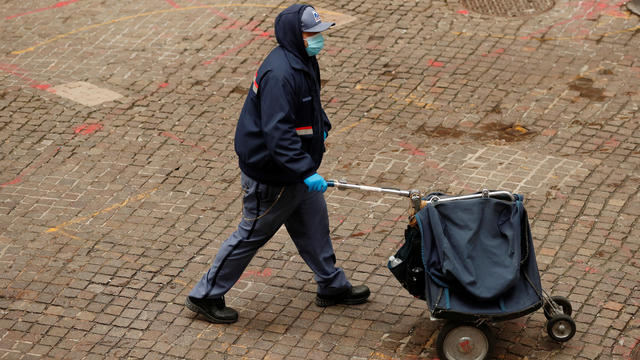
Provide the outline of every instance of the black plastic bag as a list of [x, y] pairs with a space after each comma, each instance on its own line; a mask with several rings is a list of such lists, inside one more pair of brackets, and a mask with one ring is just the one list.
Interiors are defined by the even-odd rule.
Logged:
[[422, 259], [421, 240], [421, 233], [417, 227], [406, 226], [405, 235], [405, 242], [394, 256], [390, 257], [387, 266], [403, 287], [408, 290], [410, 294], [419, 299], [425, 300], [425, 280], [424, 267]]

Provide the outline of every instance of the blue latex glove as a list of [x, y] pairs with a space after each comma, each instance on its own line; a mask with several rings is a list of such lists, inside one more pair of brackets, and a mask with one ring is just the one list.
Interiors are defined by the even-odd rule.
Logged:
[[308, 187], [308, 191], [312, 191], [325, 192], [327, 188], [327, 183], [323, 177], [316, 173], [303, 180], [305, 181], [304, 182]]
[[327, 137], [327, 133], [325, 130], [324, 135], [324, 139], [325, 141]]

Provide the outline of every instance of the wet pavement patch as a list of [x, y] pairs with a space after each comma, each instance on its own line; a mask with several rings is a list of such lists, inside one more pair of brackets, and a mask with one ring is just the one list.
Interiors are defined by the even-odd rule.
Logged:
[[438, 126], [434, 129], [426, 129], [423, 125], [414, 132], [415, 135], [426, 135], [435, 138], [458, 138], [465, 134], [464, 132], [455, 128], [449, 128], [441, 126]]
[[434, 138], [441, 138], [456, 139], [465, 136], [469, 137], [477, 141], [493, 141], [497, 140], [507, 142], [518, 142], [532, 137], [535, 133], [519, 124], [507, 124], [496, 122], [481, 124], [467, 132], [458, 129], [454, 127], [450, 128], [439, 126], [433, 129], [428, 129], [421, 127], [414, 131], [414, 135], [425, 135]]
[[555, 0], [461, 0], [462, 3], [468, 10], [482, 14], [496, 16], [511, 17], [524, 16], [538, 14], [550, 10], [555, 4]]
[[583, 97], [595, 101], [603, 101], [607, 98], [604, 95], [604, 89], [598, 88], [593, 87], [594, 82], [592, 79], [584, 77], [580, 77], [569, 83], [569, 89], [577, 91], [580, 93], [579, 97]]
[[518, 142], [527, 139], [534, 134], [520, 124], [506, 124], [495, 122], [488, 123], [483, 124], [478, 127], [479, 132], [475, 132], [471, 133], [471, 137], [479, 141], [494, 140], [501, 140], [507, 142]]

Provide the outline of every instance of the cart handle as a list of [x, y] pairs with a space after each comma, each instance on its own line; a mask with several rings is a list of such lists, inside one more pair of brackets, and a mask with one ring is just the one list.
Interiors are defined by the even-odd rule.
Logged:
[[335, 187], [339, 189], [356, 189], [366, 191], [379, 192], [391, 194], [398, 195], [406, 197], [411, 197], [413, 189], [412, 191], [401, 190], [394, 188], [385, 188], [377, 187], [362, 185], [350, 184], [344, 181], [328, 180], [326, 184], [330, 187]]
[[421, 204], [421, 196], [419, 190], [403, 190], [392, 188], [387, 188], [368, 186], [364, 185], [350, 184], [345, 181], [328, 180], [326, 184], [330, 187], [335, 187], [342, 190], [345, 189], [355, 189], [359, 190], [385, 193], [409, 197], [414, 203], [414, 207], [419, 211], [421, 207], [427, 204], [431, 204], [436, 205], [442, 203], [460, 200], [464, 200], [480, 198], [494, 198], [503, 199], [506, 197], [513, 202], [515, 202], [516, 198], [511, 192], [505, 191], [490, 191], [484, 188], [481, 193], [467, 195], [440, 197], [436, 195], [429, 197], [425, 204]]
[[464, 200], [480, 198], [501, 198], [508, 197], [512, 202], [516, 202], [516, 197], [511, 193], [507, 191], [490, 191], [484, 188], [481, 193], [466, 195], [446, 197], [442, 198], [436, 195], [430, 197], [427, 201], [428, 204], [437, 205], [442, 203], [460, 200]]

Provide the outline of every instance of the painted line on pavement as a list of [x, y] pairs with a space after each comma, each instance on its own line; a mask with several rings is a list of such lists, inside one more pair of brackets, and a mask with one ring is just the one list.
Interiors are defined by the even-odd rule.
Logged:
[[141, 201], [149, 197], [151, 194], [159, 189], [159, 186], [148, 191], [128, 198], [121, 203], [117, 203], [106, 208], [95, 212], [90, 215], [70, 220], [49, 229], [45, 231], [46, 233], [57, 232], [70, 225], [88, 220], [96, 217], [99, 215], [113, 211], [123, 207], [131, 203]]
[[89, 124], [85, 123], [78, 126], [74, 127], [74, 134], [90, 135], [103, 128], [103, 125], [99, 123], [95, 123]]
[[59, 230], [55, 233], [58, 234], [71, 238], [75, 240], [84, 240], [80, 238], [74, 235], [73, 235], [61, 230]]
[[51, 6], [47, 7], [41, 8], [23, 13], [15, 15], [5, 17], [6, 20], [8, 20], [23, 16], [29, 15], [41, 12], [66, 6], [75, 2], [80, 1], [78, 0], [67, 0], [69, 1], [65, 1], [59, 2]]
[[0, 63], [0, 71], [4, 72], [17, 77], [29, 86], [33, 88], [50, 92], [55, 93], [55, 90], [51, 89], [51, 84], [43, 84], [27, 76], [28, 71], [21, 68], [14, 64]]
[[5, 186], [14, 185], [22, 182], [26, 176], [30, 174], [49, 160], [54, 157], [61, 148], [60, 145], [54, 149], [54, 151], [46, 155], [42, 160], [35, 164], [29, 166], [25, 169], [14, 179], [6, 183], [0, 184], [0, 188]]
[[171, 0], [165, 0], [168, 4], [174, 8], [179, 8], [179, 5], [173, 1]]
[[[39, 47], [62, 39], [72, 35], [107, 25], [109, 25], [128, 20], [136, 19], [142, 17], [179, 12], [196, 10], [217, 8], [236, 7], [278, 8], [287, 8], [283, 6], [262, 4], [214, 4], [210, 5], [204, 5], [158, 10], [128, 16], [100, 23], [78, 28], [62, 34], [57, 35], [46, 40], [24, 49], [11, 52], [12, 55], [17, 55], [32, 51]], [[324, 11], [324, 13], [332, 15], [341, 15], [341, 13], [329, 11]]]
[[261, 38], [267, 38], [273, 35], [269, 32], [260, 32], [259, 34], [245, 42], [236, 46], [213, 58], [204, 62], [203, 65], [209, 65], [214, 62], [220, 59], [230, 55], [237, 52], [246, 47], [255, 41]]
[[338, 130], [337, 130], [335, 134], [339, 134], [348, 130], [358, 125], [367, 121], [369, 119], [364, 118], [359, 121], [344, 127]]

